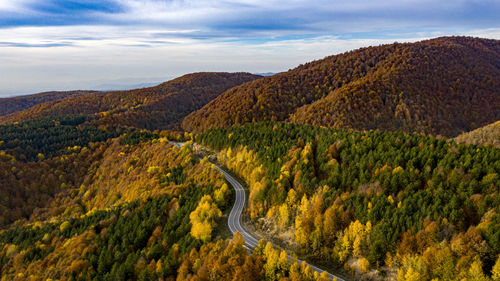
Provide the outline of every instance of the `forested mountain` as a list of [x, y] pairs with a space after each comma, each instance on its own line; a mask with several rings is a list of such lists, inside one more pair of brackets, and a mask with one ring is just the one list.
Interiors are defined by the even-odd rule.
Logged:
[[500, 274], [500, 149], [489, 147], [458, 144], [452, 141], [440, 140], [421, 135], [407, 134], [400, 132], [360, 132], [281, 123], [268, 122], [247, 124], [226, 129], [209, 130], [197, 137], [197, 142], [216, 149], [219, 161], [249, 183], [249, 199], [246, 211], [250, 224], [255, 225], [262, 235], [280, 239], [283, 245], [326, 267], [343, 268], [362, 275], [355, 278], [411, 280], [489, 280], [486, 275]]
[[99, 92], [84, 96], [69, 98], [37, 105], [27, 110], [0, 117], [0, 123], [12, 123], [37, 118], [72, 114], [97, 115], [96, 124], [130, 126], [148, 129], [160, 129], [171, 128], [181, 121], [183, 117], [191, 112], [200, 108], [226, 90], [233, 87], [260, 77], [247, 73], [194, 73], [166, 82], [154, 87], [126, 91], [106, 92]]
[[496, 122], [477, 129], [470, 132], [464, 133], [456, 137], [455, 140], [462, 143], [484, 145], [491, 145], [500, 148], [500, 121]]
[[[47, 93], [34, 96], [33, 101], [63, 97], [0, 117], [0, 280], [124, 280], [206, 280], [327, 281], [329, 274], [318, 275], [309, 265], [288, 258], [287, 253], [351, 280], [458, 280], [500, 281], [500, 154], [498, 132], [500, 110], [500, 41], [460, 37], [445, 37], [414, 43], [394, 44], [365, 48], [302, 65], [290, 71], [266, 78], [246, 73], [193, 73], [153, 87], [126, 91], [102, 92]], [[236, 195], [230, 184], [203, 154], [228, 170], [249, 187], [241, 221], [247, 232], [277, 245], [262, 241], [252, 252], [245, 248], [241, 234], [230, 235], [227, 217]], [[166, 130], [179, 128], [181, 120], [187, 132]], [[440, 137], [458, 135], [464, 131], [471, 131], [450, 140]], [[172, 141], [186, 141], [183, 147], [173, 146]]]
[[38, 104], [62, 99], [70, 97], [74, 97], [95, 93], [95, 91], [68, 91], [58, 92], [52, 91], [54, 92], [45, 92], [31, 95], [27, 95], [7, 98], [0, 98], [0, 116], [7, 115], [12, 113], [18, 111], [24, 110], [32, 107]]
[[293, 122], [362, 130], [376, 129], [426, 133], [434, 135], [454, 136], [493, 122], [500, 119], [500, 41], [465, 37], [443, 37], [414, 43], [400, 43], [364, 48], [305, 64], [289, 71], [247, 83], [229, 90], [199, 110], [187, 116], [183, 122], [183, 127], [189, 131], [200, 132], [212, 127], [228, 127], [232, 125], [262, 120], [289, 120]]

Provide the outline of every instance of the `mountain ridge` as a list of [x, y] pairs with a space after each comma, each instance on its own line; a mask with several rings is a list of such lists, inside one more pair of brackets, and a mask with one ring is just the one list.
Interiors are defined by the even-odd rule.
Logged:
[[500, 119], [500, 41], [496, 40], [465, 37], [441, 37], [414, 43], [397, 43], [359, 49], [307, 63], [289, 71], [246, 83], [227, 91], [199, 110], [187, 116], [183, 122], [183, 128], [189, 131], [200, 132], [213, 127], [226, 127], [262, 120], [283, 121], [361, 130], [379, 129], [388, 130], [399, 130], [437, 135], [454, 136]]
[[84, 114], [88, 115], [97, 114], [99, 118], [95, 122], [100, 125], [115, 125], [130, 126], [148, 129], [159, 129], [172, 128], [187, 114], [205, 104], [219, 94], [230, 88], [240, 84], [261, 77], [252, 74], [240, 72], [236, 73], [208, 72], [199, 72], [185, 75], [152, 87], [124, 91], [96, 92], [89, 95], [63, 99], [39, 104], [29, 109], [12, 113], [6, 116], [0, 117], [0, 124], [5, 124], [39, 118], [72, 114]]

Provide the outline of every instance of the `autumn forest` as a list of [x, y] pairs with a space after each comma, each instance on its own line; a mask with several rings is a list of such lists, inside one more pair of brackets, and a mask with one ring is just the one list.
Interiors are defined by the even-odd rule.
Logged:
[[[443, 37], [414, 43], [397, 43], [360, 49], [314, 61], [268, 77], [244, 73], [201, 72], [189, 74], [153, 87], [124, 91], [88, 91], [50, 92], [0, 100], [0, 280], [159, 280], [298, 280], [425, 280], [467, 280], [500, 281], [500, 41], [467, 37]], [[244, 235], [228, 226], [230, 214], [237, 206], [236, 186], [219, 170], [219, 166], [243, 186], [245, 198], [238, 220], [247, 234], [259, 240], [249, 247]]]

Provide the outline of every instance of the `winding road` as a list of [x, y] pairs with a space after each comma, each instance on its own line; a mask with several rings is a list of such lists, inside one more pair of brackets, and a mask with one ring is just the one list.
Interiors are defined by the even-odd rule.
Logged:
[[[233, 207], [229, 215], [228, 221], [228, 225], [231, 232], [233, 234], [239, 231], [243, 237], [245, 241], [245, 246], [250, 249], [257, 247], [259, 241], [244, 229], [244, 228], [241, 224], [241, 217], [243, 209], [245, 205], [246, 198], [246, 194], [244, 189], [241, 183], [240, 183], [233, 177], [219, 166], [215, 164], [213, 164], [224, 176], [228, 182], [232, 185], [235, 191], [236, 195], [236, 199]], [[338, 276], [334, 275], [311, 264], [307, 263], [307, 265], [320, 274], [326, 272], [329, 276], [330, 280], [335, 280], [334, 277], [338, 281], [346, 281]], [[289, 260], [293, 260], [291, 256], [287, 254]], [[302, 260], [298, 259], [298, 264], [302, 263]]]
[[[243, 210], [245, 206], [246, 198], [246, 194], [242, 184], [239, 182], [227, 172], [220, 167], [216, 164], [212, 163], [224, 176], [228, 182], [232, 185], [235, 191], [236, 197], [232, 210], [230, 212], [228, 219], [228, 226], [230, 230], [233, 235], [237, 232], [241, 234], [245, 241], [244, 246], [249, 249], [252, 250], [258, 246], [259, 240], [246, 231], [241, 224], [241, 217]], [[341, 277], [334, 275], [306, 262], [307, 265], [320, 274], [326, 272], [331, 280], [344, 281]], [[175, 142], [170, 142], [174, 145], [178, 147], [182, 147], [183, 143]], [[288, 253], [287, 255], [289, 260], [292, 260], [292, 258]], [[302, 260], [298, 259], [299, 264], [303, 262]]]

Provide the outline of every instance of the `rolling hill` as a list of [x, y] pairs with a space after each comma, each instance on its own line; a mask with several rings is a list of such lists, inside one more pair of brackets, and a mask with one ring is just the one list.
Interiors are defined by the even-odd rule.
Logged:
[[400, 43], [364, 48], [305, 64], [287, 72], [249, 82], [229, 90], [183, 120], [183, 128], [189, 131], [200, 132], [213, 127], [228, 127], [232, 125], [265, 120], [287, 121], [339, 128], [350, 128], [360, 130], [378, 129], [387, 130], [399, 130], [452, 137], [500, 119], [500, 42], [496, 40], [462, 37], [442, 37], [415, 43]]
[[[446, 37], [409, 44], [394, 44], [361, 49], [302, 65], [293, 70], [267, 77], [243, 73], [193, 73], [153, 87], [125, 91], [44, 93], [26, 98], [40, 103], [0, 118], [0, 280], [301, 280], [322, 281], [331, 280], [325, 272], [320, 275], [292, 255], [349, 280], [471, 280], [500, 281], [500, 152], [498, 148], [500, 69], [500, 41], [460, 37]], [[167, 130], [181, 125], [188, 130], [202, 133], [195, 135]], [[453, 140], [410, 132], [453, 136], [469, 130]], [[263, 238], [252, 251], [243, 246], [257, 243], [248, 236]], [[12, 111], [28, 102], [14, 100]], [[244, 189], [226, 174], [237, 176]], [[467, 145], [459, 142], [490, 145]]]
[[214, 98], [228, 89], [260, 77], [247, 73], [192, 73], [153, 87], [125, 91], [103, 92], [97, 92], [89, 95], [73, 97], [39, 104], [29, 109], [17, 112], [0, 118], [0, 124], [10, 123], [45, 117], [78, 114], [90, 115], [97, 114], [99, 118], [94, 122], [98, 125], [113, 125], [130, 126], [148, 129], [160, 129], [171, 128], [189, 113], [200, 108]]
[[12, 113], [30, 108], [38, 104], [47, 102], [54, 101], [66, 98], [86, 95], [91, 93], [95, 93], [95, 91], [54, 91], [50, 92], [46, 92], [30, 95], [21, 96], [6, 98], [0, 98], [0, 116], [8, 115]]

